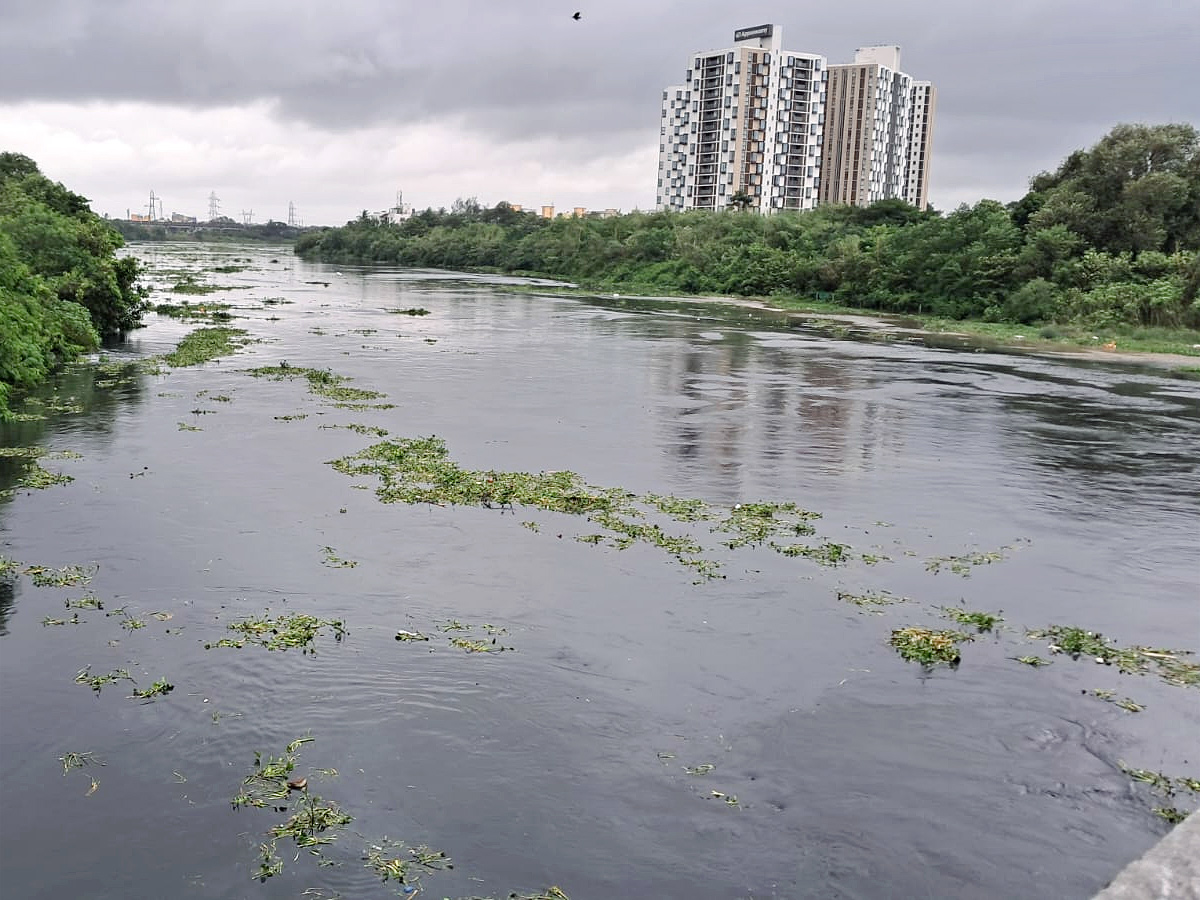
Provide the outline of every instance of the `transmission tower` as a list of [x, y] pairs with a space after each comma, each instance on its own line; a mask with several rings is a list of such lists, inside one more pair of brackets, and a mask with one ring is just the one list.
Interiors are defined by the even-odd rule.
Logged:
[[296, 207], [293, 201], [289, 201], [288, 214], [288, 225], [294, 227], [297, 225]]
[[254, 214], [252, 209], [248, 211], [242, 209], [243, 224], [248, 226], [252, 224]]
[[148, 206], [148, 220], [155, 220], [159, 201], [153, 190], [150, 191]]
[[213, 190], [209, 196], [209, 221], [214, 221], [220, 216], [220, 199]]

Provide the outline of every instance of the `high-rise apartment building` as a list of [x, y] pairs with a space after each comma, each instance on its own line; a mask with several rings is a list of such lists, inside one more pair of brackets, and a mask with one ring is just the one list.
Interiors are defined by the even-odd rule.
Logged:
[[914, 81], [912, 89], [911, 136], [908, 153], [908, 171], [903, 199], [922, 210], [928, 207], [928, 186], [930, 161], [932, 153], [932, 135], [937, 91], [930, 81]]
[[831, 65], [826, 98], [827, 115], [824, 166], [820, 195], [821, 204], [838, 203], [866, 206], [879, 200], [906, 197], [911, 129], [913, 79], [899, 70], [900, 47], [892, 45], [858, 48], [853, 64]]
[[733, 47], [692, 54], [683, 84], [667, 87], [662, 96], [657, 202], [659, 209], [724, 209], [740, 194], [749, 206], [758, 210], [809, 209], [816, 205], [822, 136], [825, 59], [817, 54], [783, 51], [781, 29], [771, 24], [735, 31]]
[[930, 82], [917, 82], [899, 70], [899, 46], [860, 47], [852, 64], [829, 66], [822, 55], [783, 50], [781, 27], [771, 24], [736, 30], [732, 47], [692, 54], [683, 83], [666, 88], [662, 96], [657, 199], [658, 209], [723, 209], [737, 202], [763, 212], [810, 209], [821, 203], [869, 204], [881, 199], [901, 198], [922, 207], [926, 206], [935, 91]]

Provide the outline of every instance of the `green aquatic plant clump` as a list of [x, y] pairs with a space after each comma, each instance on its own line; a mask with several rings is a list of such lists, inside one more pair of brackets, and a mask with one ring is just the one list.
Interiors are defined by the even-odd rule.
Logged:
[[[503, 510], [519, 506], [583, 517], [602, 531], [579, 535], [576, 540], [624, 550], [638, 542], [658, 547], [703, 578], [719, 578], [719, 563], [706, 557], [703, 545], [691, 535], [670, 533], [646, 517], [659, 512], [682, 524], [710, 522], [710, 532], [730, 535], [724, 543], [729, 549], [766, 543], [784, 555], [804, 555], [824, 565], [836, 565], [850, 558], [849, 546], [827, 542], [801, 551], [771, 542], [772, 537], [812, 534], [811, 521], [821, 516], [791, 503], [745, 503], [726, 511], [701, 501], [653, 494], [638, 495], [621, 488], [603, 488], [588, 484], [574, 471], [554, 471], [537, 473], [463, 469], [451, 460], [444, 441], [436, 436], [384, 440], [351, 455], [329, 462], [334, 469], [352, 477], [378, 477], [377, 498], [386, 503], [479, 506]], [[539, 531], [537, 522], [523, 522], [523, 527]]]
[[1180, 795], [1189, 794], [1193, 796], [1200, 795], [1200, 779], [1188, 776], [1171, 777], [1161, 772], [1128, 766], [1124, 761], [1118, 760], [1119, 769], [1134, 781], [1147, 784], [1153, 792], [1159, 795], [1173, 805], [1152, 807], [1152, 813], [1173, 825], [1178, 824], [1190, 815], [1191, 811], [1179, 809], [1177, 805]]
[[[712, 531], [734, 535], [725, 545], [733, 550], [743, 546], [761, 544], [773, 537], [788, 536], [810, 536], [816, 533], [810, 521], [821, 518], [822, 514], [802, 509], [793, 503], [778, 503], [757, 502], [736, 504], [724, 518], [719, 518], [713, 527]], [[792, 548], [776, 547], [785, 555], [808, 555], [797, 552], [788, 552]]]
[[98, 570], [98, 566], [85, 567], [78, 565], [70, 565], [57, 569], [41, 565], [29, 565], [21, 573], [30, 577], [34, 585], [40, 587], [60, 587], [83, 586], [90, 584]]
[[165, 695], [174, 690], [174, 685], [168, 682], [161, 677], [145, 689], [135, 689], [131, 695], [131, 698], [136, 699], [152, 700]]
[[961, 625], [975, 627], [979, 633], [992, 632], [1003, 620], [1002, 615], [979, 611], [972, 611], [959, 607], [943, 606], [938, 608], [943, 616], [952, 620]]
[[303, 654], [315, 653], [314, 641], [326, 627], [332, 631], [335, 641], [341, 641], [347, 632], [343, 620], [325, 619], [306, 614], [289, 614], [270, 619], [268, 610], [264, 616], [251, 617], [228, 624], [227, 629], [242, 636], [237, 638], [227, 638], [204, 644], [205, 650], [220, 647], [240, 649], [248, 644], [263, 647], [270, 651], [300, 648]]
[[1099, 633], [1072, 626], [1053, 625], [1043, 629], [1027, 629], [1027, 637], [1047, 640], [1050, 652], [1067, 655], [1077, 660], [1083, 657], [1091, 658], [1097, 663], [1117, 666], [1122, 673], [1143, 675], [1153, 671], [1165, 682], [1179, 686], [1200, 686], [1200, 663], [1194, 662], [1194, 651], [1153, 648], [1141, 646], [1121, 647]]
[[233, 317], [229, 311], [232, 307], [228, 304], [212, 302], [193, 304], [185, 300], [177, 304], [165, 303], [156, 304], [154, 311], [159, 315], [189, 322], [200, 321], [206, 321], [214, 323], [231, 321]]
[[399, 884], [419, 887], [421, 875], [454, 868], [451, 858], [443, 851], [431, 850], [428, 846], [406, 847], [403, 842], [391, 841], [385, 837], [379, 844], [368, 845], [363, 856], [366, 868], [371, 869], [383, 882], [394, 881]]
[[929, 558], [926, 562], [926, 570], [936, 575], [944, 568], [963, 577], [969, 577], [975, 567], [987, 565], [1007, 559], [1007, 553], [1012, 551], [1014, 547], [1006, 545], [997, 550], [991, 551], [973, 551], [963, 554]]
[[961, 656], [958, 644], [974, 640], [971, 635], [952, 630], [936, 630], [911, 626], [892, 631], [889, 642], [906, 661], [918, 662], [925, 666], [932, 666], [940, 664], [954, 666], [959, 663]]
[[384, 503], [451, 505], [470, 505], [504, 509], [518, 505], [559, 513], [583, 516], [609, 533], [598, 538], [621, 550], [639, 540], [657, 546], [706, 577], [716, 577], [716, 564], [700, 556], [701, 546], [688, 537], [667, 534], [659, 525], [639, 521], [644, 514], [633, 504], [637, 497], [621, 488], [603, 489], [586, 484], [576, 473], [565, 471], [533, 473], [465, 470], [449, 460], [444, 440], [432, 437], [381, 441], [353, 455], [330, 462], [335, 470], [351, 476], [377, 476], [381, 483], [375, 494]]
[[185, 367], [203, 364], [219, 357], [230, 355], [248, 342], [246, 338], [247, 332], [242, 329], [223, 327], [200, 328], [186, 336], [172, 352], [165, 355], [164, 359], [167, 364], [173, 367]]
[[91, 675], [89, 665], [79, 671], [75, 678], [75, 683], [89, 686], [95, 693], [100, 693], [103, 687], [114, 684], [122, 680], [135, 681], [127, 669], [115, 669], [104, 675]]
[[837, 591], [837, 598], [841, 601], [853, 604], [863, 611], [881, 615], [884, 607], [907, 601], [909, 598], [896, 596], [885, 590], [872, 592], [866, 592], [859, 594], [843, 591]]
[[[278, 839], [290, 838], [298, 848], [319, 856], [321, 846], [333, 843], [339, 829], [353, 822], [353, 817], [336, 804], [310, 792], [309, 778], [296, 773], [299, 747], [314, 740], [304, 736], [289, 743], [280, 757], [270, 757], [256, 750], [253, 771], [243, 779], [241, 788], [232, 799], [233, 808], [272, 808], [279, 812], [290, 812], [288, 818], [272, 827], [267, 834], [267, 839], [259, 848], [260, 863], [253, 877], [263, 881], [282, 872], [283, 863], [276, 854]], [[314, 774], [337, 775], [334, 770], [313, 770]], [[296, 797], [289, 807], [287, 800]]]
[[231, 801], [235, 809], [245, 806], [264, 808], [288, 797], [291, 789], [288, 784], [296, 767], [298, 750], [302, 746], [313, 741], [313, 737], [303, 737], [290, 742], [280, 757], [265, 756], [256, 750], [253, 771], [243, 781], [241, 790]]
[[246, 372], [254, 377], [282, 380], [297, 378], [306, 379], [310, 392], [341, 404], [356, 404], [347, 408], [388, 408], [383, 405], [368, 405], [366, 401], [383, 399], [387, 396], [379, 392], [364, 389], [348, 387], [349, 378], [336, 374], [328, 369], [320, 369], [292, 366], [286, 360], [275, 366], [257, 367]]

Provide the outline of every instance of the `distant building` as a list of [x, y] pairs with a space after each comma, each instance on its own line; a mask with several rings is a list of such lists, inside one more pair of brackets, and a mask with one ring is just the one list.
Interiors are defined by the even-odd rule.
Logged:
[[[735, 30], [732, 47], [692, 53], [683, 83], [668, 87], [662, 95], [656, 204], [658, 209], [723, 209], [735, 204], [763, 212], [810, 209], [821, 203], [868, 203], [887, 198], [902, 198], [923, 206], [927, 195], [935, 88], [928, 82], [917, 82], [899, 70], [900, 47], [892, 45], [859, 48], [852, 64], [830, 66], [822, 55], [783, 49], [782, 28], [768, 24]], [[912, 127], [918, 118], [922, 125], [919, 136]]]
[[187, 216], [173, 211], [170, 221], [175, 224], [196, 224], [198, 219], [194, 216]]
[[545, 219], [552, 219], [555, 215], [555, 209], [554, 205], [543, 205], [541, 207], [540, 216]]
[[937, 91], [930, 81], [914, 81], [912, 92], [911, 135], [908, 154], [908, 169], [904, 200], [923, 210], [928, 206], [929, 171], [932, 154], [932, 138]]
[[782, 29], [774, 24], [736, 30], [732, 47], [692, 54], [683, 84], [667, 88], [662, 97], [657, 205], [659, 209], [727, 208], [735, 195], [744, 196], [748, 205], [763, 212], [784, 209], [807, 209], [815, 206], [820, 162], [826, 60], [817, 54], [785, 51], [782, 46]]
[[908, 156], [910, 148], [913, 78], [899, 70], [900, 46], [884, 45], [856, 49], [854, 63], [830, 66], [826, 100], [827, 119], [820, 200], [822, 204], [837, 203], [865, 206], [883, 199], [905, 198], [907, 194]]

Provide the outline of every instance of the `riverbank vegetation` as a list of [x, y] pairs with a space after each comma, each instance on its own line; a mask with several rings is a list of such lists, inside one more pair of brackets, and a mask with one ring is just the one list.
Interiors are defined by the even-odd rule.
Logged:
[[471, 201], [458, 201], [450, 211], [427, 210], [400, 224], [382, 224], [365, 215], [343, 227], [303, 235], [294, 246], [299, 255], [335, 263], [364, 262], [532, 273], [570, 280], [593, 288], [657, 294], [714, 294], [769, 298], [779, 306], [805, 306], [814, 299], [855, 310], [1042, 327], [1053, 337], [1083, 333], [1106, 342], [1132, 336], [1137, 329], [1200, 330], [1200, 139], [1194, 126], [1119, 125], [1092, 148], [1072, 153], [1055, 172], [1035, 175], [1024, 198], [1008, 205], [986, 199], [946, 214], [919, 210], [900, 201], [882, 201], [869, 207], [831, 206], [801, 213], [765, 216], [739, 211], [640, 212], [614, 217], [544, 219], [502, 203], [488, 210]]
[[154, 222], [139, 222], [117, 219], [109, 220], [109, 224], [129, 241], [190, 241], [204, 243], [240, 243], [253, 242], [286, 244], [313, 229], [274, 221], [258, 224], [245, 224], [226, 217], [220, 217], [214, 221], [202, 223], [186, 224]]
[[29, 387], [44, 381], [54, 369], [84, 352], [97, 348], [101, 339], [139, 326], [147, 304], [136, 284], [140, 266], [132, 257], [117, 258], [116, 252], [123, 244], [123, 238], [90, 210], [87, 199], [46, 178], [31, 159], [18, 153], [0, 152], [0, 417], [6, 416], [8, 395], [13, 387]]

